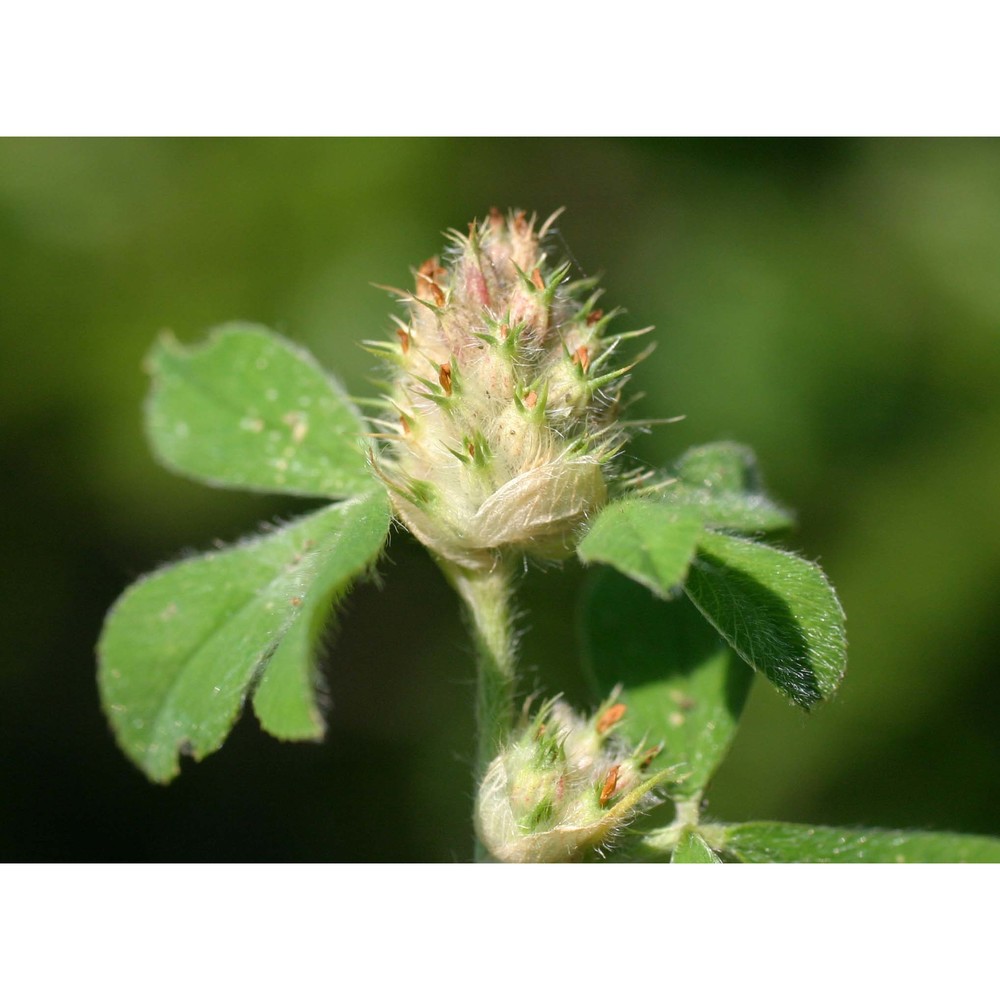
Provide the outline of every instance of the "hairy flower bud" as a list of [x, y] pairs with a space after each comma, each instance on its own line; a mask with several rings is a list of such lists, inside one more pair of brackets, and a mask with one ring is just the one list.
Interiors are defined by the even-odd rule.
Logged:
[[[376, 470], [388, 486], [396, 515], [438, 557], [471, 570], [489, 568], [502, 550], [515, 550], [547, 558], [563, 558], [571, 552], [578, 528], [607, 501], [607, 467], [625, 439], [615, 423], [620, 387], [628, 367], [612, 371], [609, 363], [618, 341], [605, 333], [611, 317], [597, 309], [593, 280], [567, 284], [568, 263], [552, 269], [539, 246], [555, 216], [536, 232], [535, 221], [518, 212], [505, 217], [494, 209], [484, 222], [470, 224], [468, 235], [451, 232], [452, 247], [445, 264], [433, 257], [416, 269], [414, 293], [397, 292], [408, 311], [393, 341], [368, 345], [398, 368], [391, 392], [385, 399], [392, 418], [377, 421], [394, 444], [376, 459]], [[590, 290], [586, 301], [576, 296]]]
[[481, 841], [496, 859], [507, 862], [556, 862], [577, 860], [602, 847], [642, 809], [656, 803], [650, 791], [670, 777], [671, 771], [647, 774], [659, 748], [629, 750], [612, 734], [626, 707], [613, 700], [588, 719], [582, 719], [560, 699], [545, 705], [488, 767], [478, 791], [476, 807], [476, 830]]

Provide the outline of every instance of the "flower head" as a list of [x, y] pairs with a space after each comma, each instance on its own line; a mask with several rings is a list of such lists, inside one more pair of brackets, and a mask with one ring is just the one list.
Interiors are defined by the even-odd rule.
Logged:
[[568, 264], [552, 267], [540, 245], [555, 217], [536, 230], [536, 220], [519, 211], [506, 216], [493, 209], [484, 222], [471, 224], [467, 234], [451, 232], [452, 246], [445, 262], [431, 257], [415, 271], [415, 292], [397, 292], [409, 315], [398, 321], [394, 342], [369, 345], [395, 363], [397, 373], [387, 401], [392, 416], [379, 422], [394, 444], [376, 459], [376, 470], [388, 486], [396, 516], [441, 559], [469, 569], [489, 568], [502, 550], [514, 550], [548, 558], [568, 556], [580, 526], [606, 502], [608, 465], [625, 440], [616, 423], [621, 384], [628, 368], [613, 369], [610, 361], [618, 340], [607, 335], [612, 315], [599, 310], [593, 279], [567, 283]]
[[628, 749], [613, 733], [626, 708], [612, 698], [592, 717], [584, 720], [560, 699], [546, 704], [532, 719], [526, 719], [519, 732], [488, 767], [480, 785], [476, 806], [476, 831], [483, 844], [497, 860], [515, 862], [552, 862], [576, 860], [607, 843], [641, 810], [657, 803], [651, 791], [670, 777], [670, 770], [649, 774], [659, 748]]

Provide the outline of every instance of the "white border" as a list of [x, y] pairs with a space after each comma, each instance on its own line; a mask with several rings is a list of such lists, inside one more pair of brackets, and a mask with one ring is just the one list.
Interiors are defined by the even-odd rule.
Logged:
[[287, 0], [282, 5], [184, 0], [140, 6], [105, 0], [84, 4], [41, 0], [5, 10], [0, 130], [3, 134], [306, 135], [651, 135], [990, 134], [998, 131], [994, 42], [989, 5], [958, 0], [945, 8], [872, 0], [823, 3], [717, 0], [696, 5], [623, 0], [613, 4], [554, 2], [517, 7], [446, 0], [431, 7]]

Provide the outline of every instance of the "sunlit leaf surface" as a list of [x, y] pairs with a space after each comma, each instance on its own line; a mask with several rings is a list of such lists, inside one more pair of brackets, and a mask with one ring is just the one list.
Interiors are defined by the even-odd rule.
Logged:
[[323, 371], [306, 351], [262, 327], [245, 324], [231, 324], [215, 330], [206, 342], [191, 347], [183, 346], [168, 334], [159, 339], [147, 361], [154, 382], [146, 412], [147, 431], [155, 454], [169, 469], [211, 484], [272, 492], [337, 498], [356, 495], [371, 489], [372, 479], [365, 462], [363, 443], [366, 432], [364, 422], [337, 382]]
[[315, 700], [314, 643], [332, 601], [380, 555], [390, 521], [384, 493], [373, 493], [328, 508], [233, 547], [184, 560], [139, 580], [128, 588], [109, 613], [99, 644], [99, 685], [103, 704], [122, 750], [154, 781], [168, 781], [177, 774], [181, 752], [201, 759], [221, 745], [239, 714], [247, 693], [260, 681], [254, 706], [265, 728], [284, 738], [318, 738], [324, 727]]
[[723, 844], [725, 852], [744, 862], [870, 862], [891, 863], [914, 862], [1000, 862], [1000, 839], [962, 834], [870, 829], [847, 829], [772, 822], [755, 822], [726, 827]]

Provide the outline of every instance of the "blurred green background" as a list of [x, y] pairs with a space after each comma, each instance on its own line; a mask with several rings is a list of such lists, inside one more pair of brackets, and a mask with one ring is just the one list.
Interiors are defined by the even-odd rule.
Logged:
[[[325, 661], [331, 729], [325, 745], [279, 745], [245, 716], [225, 747], [166, 788], [151, 786], [116, 750], [98, 706], [92, 653], [105, 610], [128, 581], [170, 559], [246, 533], [262, 520], [302, 512], [308, 503], [213, 490], [172, 477], [152, 463], [141, 433], [142, 356], [163, 327], [190, 341], [231, 318], [266, 323], [306, 345], [361, 395], [371, 360], [356, 343], [387, 332], [391, 300], [369, 283], [408, 284], [409, 269], [442, 247], [441, 234], [496, 205], [548, 212], [565, 204], [559, 237], [582, 273], [604, 272], [605, 305], [627, 305], [631, 326], [656, 324], [659, 348], [635, 375], [636, 416], [688, 416], [632, 443], [633, 456], [662, 467], [687, 446], [728, 437], [754, 446], [773, 494], [799, 512], [802, 527], [789, 544], [823, 563], [847, 608], [851, 666], [837, 700], [807, 718], [758, 684], [733, 751], [711, 791], [709, 811], [716, 817], [952, 829], [1000, 835], [1000, 670], [996, 624], [1000, 585], [1000, 143], [992, 141], [312, 140], [293, 141], [0, 140], [0, 424], [3, 460], [3, 647], [0, 675], [0, 860], [462, 860], [470, 853], [471, 663], [453, 597], [422, 551], [397, 533], [377, 586], [354, 590]], [[524, 586], [526, 686], [586, 699], [574, 658], [576, 594], [585, 574], [573, 566], [533, 572]]]

